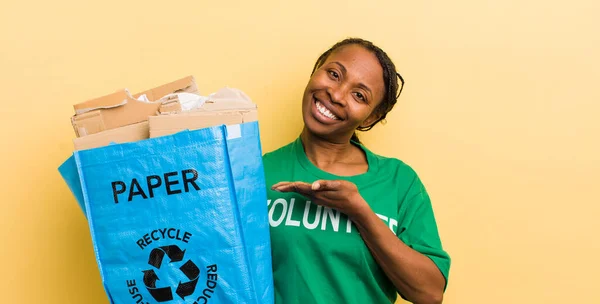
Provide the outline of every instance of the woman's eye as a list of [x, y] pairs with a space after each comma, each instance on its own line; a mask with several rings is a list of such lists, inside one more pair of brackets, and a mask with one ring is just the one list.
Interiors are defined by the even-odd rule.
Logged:
[[355, 94], [358, 99], [362, 101], [366, 101], [366, 100], [363, 94], [359, 92], [356, 92]]
[[338, 79], [339, 77], [338, 73], [334, 71], [329, 71], [329, 73], [333, 78]]

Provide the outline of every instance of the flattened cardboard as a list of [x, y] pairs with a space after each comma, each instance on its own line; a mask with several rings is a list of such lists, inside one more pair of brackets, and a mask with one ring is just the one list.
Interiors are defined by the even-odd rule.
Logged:
[[94, 134], [82, 137], [76, 138], [73, 141], [75, 151], [100, 147], [109, 145], [111, 142], [118, 143], [132, 142], [149, 138], [149, 124], [147, 121], [139, 123], [104, 131]]
[[127, 90], [123, 89], [111, 94], [97, 98], [81, 103], [77, 104], [73, 106], [77, 116], [78, 115], [92, 111], [98, 109], [108, 109], [113, 108], [124, 105], [128, 100], [132, 98], [130, 94]]
[[149, 116], [156, 115], [160, 104], [159, 102], [153, 103], [148, 103], [136, 100], [127, 96], [126, 102], [120, 106], [104, 108], [99, 108], [76, 115], [72, 117], [72, 124], [78, 137], [86, 136], [100, 132], [140, 122], [147, 121]]
[[224, 124], [229, 125], [238, 124], [257, 120], [257, 109], [249, 110], [237, 110], [215, 111], [197, 111], [183, 112], [178, 114], [160, 115], [149, 117], [149, 122], [150, 138], [169, 135], [185, 130], [193, 130], [205, 128]]
[[259, 121], [258, 120], [258, 111], [256, 110], [252, 110], [250, 111], [246, 111], [242, 112], [242, 118], [243, 122]]
[[[74, 105], [76, 115], [72, 117], [72, 123], [77, 137], [80, 137], [140, 122], [147, 121], [148, 117], [157, 115], [160, 107], [163, 101], [158, 100], [166, 95], [179, 92], [199, 93], [193, 76], [189, 76], [184, 78], [161, 86], [156, 88], [139, 93], [133, 96], [126, 90], [121, 90], [105, 96]], [[145, 94], [149, 100], [154, 100], [151, 102], [139, 101], [135, 98]]]
[[160, 115], [149, 117], [150, 138], [161, 136], [168, 135], [187, 129], [193, 130], [210, 127], [223, 124], [228, 125], [238, 124], [258, 120], [257, 107], [242, 91], [236, 89], [224, 88], [210, 95], [207, 101], [202, 104], [199, 108], [188, 111], [181, 111], [181, 104], [175, 100], [163, 103], [159, 109]]
[[[212, 112], [228, 110], [254, 110], [257, 108], [256, 104], [240, 101], [225, 101], [215, 102], [209, 99], [199, 108], [189, 111], [192, 112], [199, 112], [201, 111]], [[175, 97], [167, 101], [164, 101], [159, 107], [158, 113], [162, 114], [174, 114], [182, 112], [181, 105]]]
[[159, 107], [159, 111], [158, 109], [159, 114], [174, 114], [178, 113], [182, 111], [182, 108], [178, 98], [177, 95], [170, 95], [167, 97], [162, 99], [162, 102], [163, 101]]
[[201, 107], [196, 110], [199, 111], [212, 111], [235, 110], [250, 110], [258, 108], [255, 103], [249, 103], [241, 101], [228, 101], [224, 102], [222, 101], [218, 102], [214, 102], [209, 99], [209, 100], [204, 103]]
[[100, 111], [93, 111], [74, 116], [71, 119], [77, 137], [80, 137], [100, 132], [106, 130], [106, 128]]
[[157, 101], [161, 98], [169, 94], [178, 93], [192, 93], [199, 94], [197, 85], [193, 76], [189, 76], [163, 85], [134, 95], [133, 97], [136, 99], [141, 95], [145, 94], [150, 101]]

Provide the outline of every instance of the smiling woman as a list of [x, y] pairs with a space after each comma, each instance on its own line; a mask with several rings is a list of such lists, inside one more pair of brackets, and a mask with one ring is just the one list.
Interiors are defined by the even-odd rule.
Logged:
[[276, 303], [394, 303], [397, 293], [413, 303], [441, 303], [450, 267], [450, 258], [442, 247], [429, 197], [417, 174], [400, 160], [376, 155], [358, 142], [354, 130], [368, 130], [384, 118], [393, 107], [401, 91], [397, 80], [403, 81], [386, 53], [368, 41], [354, 38], [340, 41], [318, 58], [301, 102], [304, 128], [297, 140], [264, 156], [264, 162], [267, 184], [272, 186], [268, 193]]

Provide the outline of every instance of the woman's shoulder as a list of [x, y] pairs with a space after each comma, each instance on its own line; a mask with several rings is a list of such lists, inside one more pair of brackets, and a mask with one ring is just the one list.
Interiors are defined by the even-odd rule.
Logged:
[[408, 198], [412, 198], [418, 195], [422, 195], [428, 193], [418, 173], [408, 164], [399, 158], [382, 156], [374, 154], [374, 156], [377, 160], [378, 164], [378, 172], [380, 176], [392, 182], [396, 188], [400, 197]]
[[380, 155], [375, 153], [363, 146], [363, 148], [367, 154], [371, 154], [369, 158], [376, 160], [379, 173], [380, 172], [388, 172], [397, 176], [401, 176], [404, 179], [408, 178], [412, 179], [417, 177], [416, 171], [408, 164], [404, 161], [398, 158], [394, 157]]
[[295, 146], [296, 141], [287, 144], [269, 152], [265, 153], [263, 156], [263, 163], [267, 164], [275, 163], [279, 163], [283, 160], [287, 160], [288, 159], [295, 154]]

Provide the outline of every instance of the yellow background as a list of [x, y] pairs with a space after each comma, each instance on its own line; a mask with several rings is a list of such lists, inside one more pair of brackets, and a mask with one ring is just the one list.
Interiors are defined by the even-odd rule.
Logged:
[[593, 0], [551, 1], [534, 0], [476, 1], [183, 1], [7, 1], [0, 3], [1, 168], [0, 255], [0, 303], [107, 303], [98, 273], [86, 221], [56, 169], [72, 150], [71, 105], [125, 87], [137, 92], [189, 74], [195, 75], [202, 93], [208, 94], [225, 85], [242, 89], [258, 103], [264, 151], [269, 151], [294, 139], [301, 129], [300, 97], [316, 57], [336, 41], [348, 36], [369, 38], [388, 52], [407, 81], [405, 92], [386, 123], [361, 136], [374, 152], [403, 159], [418, 171], [430, 192], [444, 245], [454, 259], [445, 304], [508, 303], [600, 303], [599, 282], [600, 124], [600, 2]]

